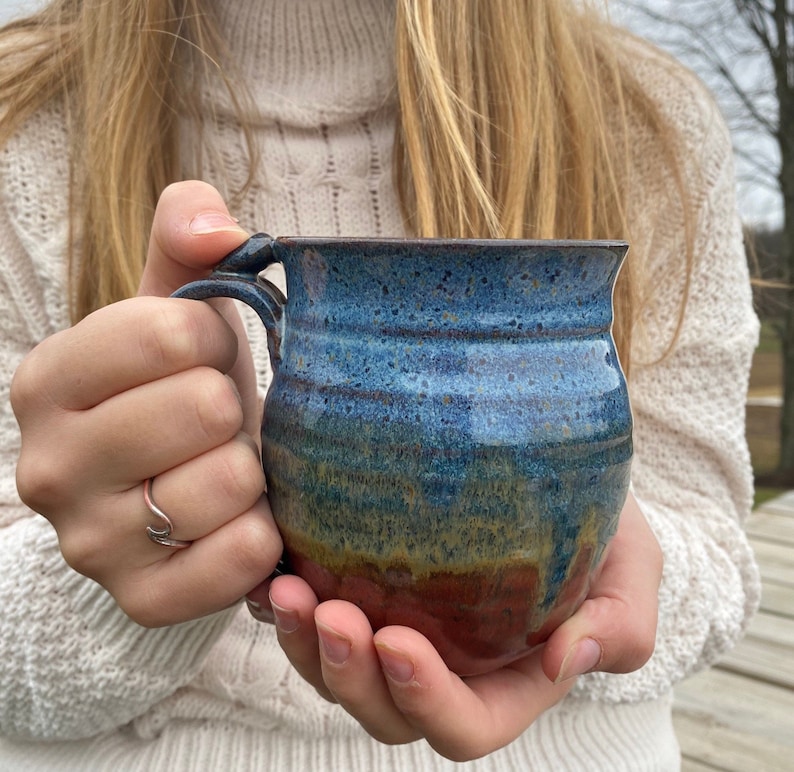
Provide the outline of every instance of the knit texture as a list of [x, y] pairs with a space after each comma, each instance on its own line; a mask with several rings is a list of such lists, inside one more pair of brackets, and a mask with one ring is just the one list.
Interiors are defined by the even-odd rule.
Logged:
[[[278, 647], [271, 627], [254, 622], [242, 608], [171, 628], [145, 631], [126, 618], [103, 589], [65, 566], [50, 524], [21, 505], [13, 481], [20, 436], [7, 399], [10, 380], [22, 357], [43, 338], [66, 326], [67, 142], [63, 110], [55, 103], [36, 115], [0, 155], [0, 602], [0, 736], [0, 769], [117, 770], [287, 769], [291, 770], [452, 769], [422, 743], [395, 749], [374, 743], [342, 709], [325, 702], [295, 674]], [[634, 490], [665, 554], [657, 650], [645, 668], [628, 675], [592, 674], [580, 679], [571, 696], [505, 750], [460, 769], [673, 770], [679, 762], [670, 719], [670, 691], [674, 683], [711, 663], [739, 638], [759, 600], [759, 577], [741, 525], [751, 505], [751, 475], [744, 433], [744, 406], [750, 357], [757, 338], [734, 190], [731, 142], [713, 102], [695, 79], [642, 44], [630, 44], [634, 72], [684, 137], [692, 157], [688, 182], [698, 204], [697, 259], [684, 323], [672, 354], [657, 359], [674, 332], [684, 276], [681, 218], [665, 197], [670, 186], [651, 138], [638, 128], [633, 140], [638, 172], [631, 198], [635, 226], [653, 237], [647, 268], [655, 294], [633, 354], [631, 393], [635, 422]], [[395, 100], [389, 0], [241, 0], [215, 4], [234, 56], [235, 76], [252, 85], [255, 112], [251, 117], [262, 156], [256, 181], [234, 210], [244, 227], [277, 235], [402, 236], [404, 232], [391, 174]], [[248, 155], [228, 97], [217, 84], [207, 83], [204, 96], [216, 119], [204, 128], [200, 165], [184, 172], [211, 182], [229, 196], [246, 179]], [[244, 314], [262, 384], [270, 377], [265, 336], [255, 315]], [[184, 144], [197, 150], [194, 126], [184, 125]]]

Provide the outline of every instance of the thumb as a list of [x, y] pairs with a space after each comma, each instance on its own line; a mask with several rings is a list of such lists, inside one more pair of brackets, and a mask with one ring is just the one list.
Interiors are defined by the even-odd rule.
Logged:
[[662, 554], [658, 543], [633, 496], [630, 493], [620, 517], [618, 529], [612, 541], [600, 573], [593, 583], [589, 596], [575, 614], [554, 631], [546, 643], [543, 654], [543, 669], [551, 680], [560, 681], [595, 670], [616, 673], [626, 673], [638, 669], [648, 661], [654, 650], [658, 618], [658, 595], [663, 569]]
[[244, 242], [249, 235], [230, 214], [219, 192], [209, 184], [197, 180], [170, 184], [161, 194], [154, 216], [147, 258], [138, 293], [140, 295], [153, 295], [166, 297], [185, 283], [202, 278], [228, 253]]

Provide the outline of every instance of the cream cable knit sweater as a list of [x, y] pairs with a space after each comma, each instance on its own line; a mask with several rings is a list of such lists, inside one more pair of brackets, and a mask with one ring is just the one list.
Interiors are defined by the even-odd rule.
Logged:
[[[0, 769], [81, 770], [405, 770], [466, 769], [439, 758], [423, 743], [394, 748], [373, 743], [341, 709], [324, 702], [290, 669], [269, 626], [257, 623], [241, 608], [168, 629], [146, 631], [127, 620], [101, 588], [65, 567], [51, 526], [19, 503], [13, 478], [20, 437], [7, 400], [10, 377], [23, 356], [41, 339], [65, 326], [66, 140], [62, 110], [55, 105], [34, 118], [0, 156], [0, 667]], [[634, 46], [635, 71], [689, 143], [700, 170], [691, 169], [691, 187], [699, 206], [696, 268], [685, 322], [674, 353], [659, 363], [634, 366], [632, 392], [637, 442], [632, 484], [665, 554], [657, 650], [647, 667], [628, 675], [595, 674], [581, 678], [572, 695], [508, 748], [470, 765], [478, 770], [673, 770], [679, 765], [670, 719], [670, 689], [675, 682], [710, 663], [737, 640], [759, 599], [758, 577], [741, 525], [751, 502], [751, 478], [743, 431], [743, 406], [749, 361], [757, 336], [737, 215], [729, 138], [712, 102], [694, 80], [639, 44]], [[241, 74], [253, 87], [263, 162], [256, 184], [235, 212], [246, 227], [278, 234], [345, 235], [403, 235], [390, 173], [394, 104], [388, 0], [238, 0], [217, 4]], [[658, 304], [648, 311], [648, 337], [634, 355], [648, 363], [674, 327], [674, 307], [681, 293], [681, 223], [663, 202], [665, 183], [648, 138], [638, 131], [635, 146], [640, 171], [633, 194], [635, 223], [654, 235], [649, 267]], [[243, 180], [247, 154], [226, 97], [210, 83], [207, 93], [219, 123], [208, 131], [204, 168], [185, 170], [228, 190]], [[251, 335], [263, 380], [268, 368], [263, 335], [254, 319]]]

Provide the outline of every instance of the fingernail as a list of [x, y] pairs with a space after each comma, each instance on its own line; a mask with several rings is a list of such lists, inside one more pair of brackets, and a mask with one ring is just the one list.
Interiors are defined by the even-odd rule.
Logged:
[[329, 628], [318, 623], [317, 626], [318, 635], [323, 654], [327, 660], [333, 664], [341, 665], [345, 663], [349, 657], [351, 650], [351, 644], [348, 639]]
[[271, 609], [269, 609], [254, 601], [246, 598], [246, 603], [249, 611], [253, 618], [260, 622], [273, 624], [275, 621], [274, 615]]
[[591, 671], [598, 665], [602, 658], [603, 652], [599, 643], [592, 638], [585, 638], [574, 644], [567, 653], [555, 682], [558, 683]]
[[415, 667], [413, 661], [403, 653], [381, 643], [376, 643], [376, 649], [382, 668], [388, 677], [398, 683], [407, 683], [415, 680]]
[[190, 222], [188, 228], [189, 232], [194, 235], [204, 235], [226, 231], [242, 231], [238, 223], [238, 220], [225, 213], [216, 211], [211, 211], [196, 214]]
[[285, 633], [291, 633], [298, 629], [299, 625], [299, 619], [298, 615], [295, 611], [284, 609], [271, 601], [271, 605], [275, 619], [275, 623], [279, 630]]

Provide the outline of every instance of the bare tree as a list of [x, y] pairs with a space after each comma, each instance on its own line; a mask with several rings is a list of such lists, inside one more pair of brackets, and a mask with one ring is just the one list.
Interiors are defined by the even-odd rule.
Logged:
[[715, 93], [733, 133], [738, 165], [743, 175], [755, 184], [774, 189], [782, 200], [782, 231], [778, 276], [771, 277], [786, 285], [784, 303], [778, 327], [782, 346], [783, 368], [783, 403], [781, 417], [781, 446], [778, 475], [782, 483], [794, 485], [794, 0], [665, 0], [622, 0], [636, 26], [692, 67]]

